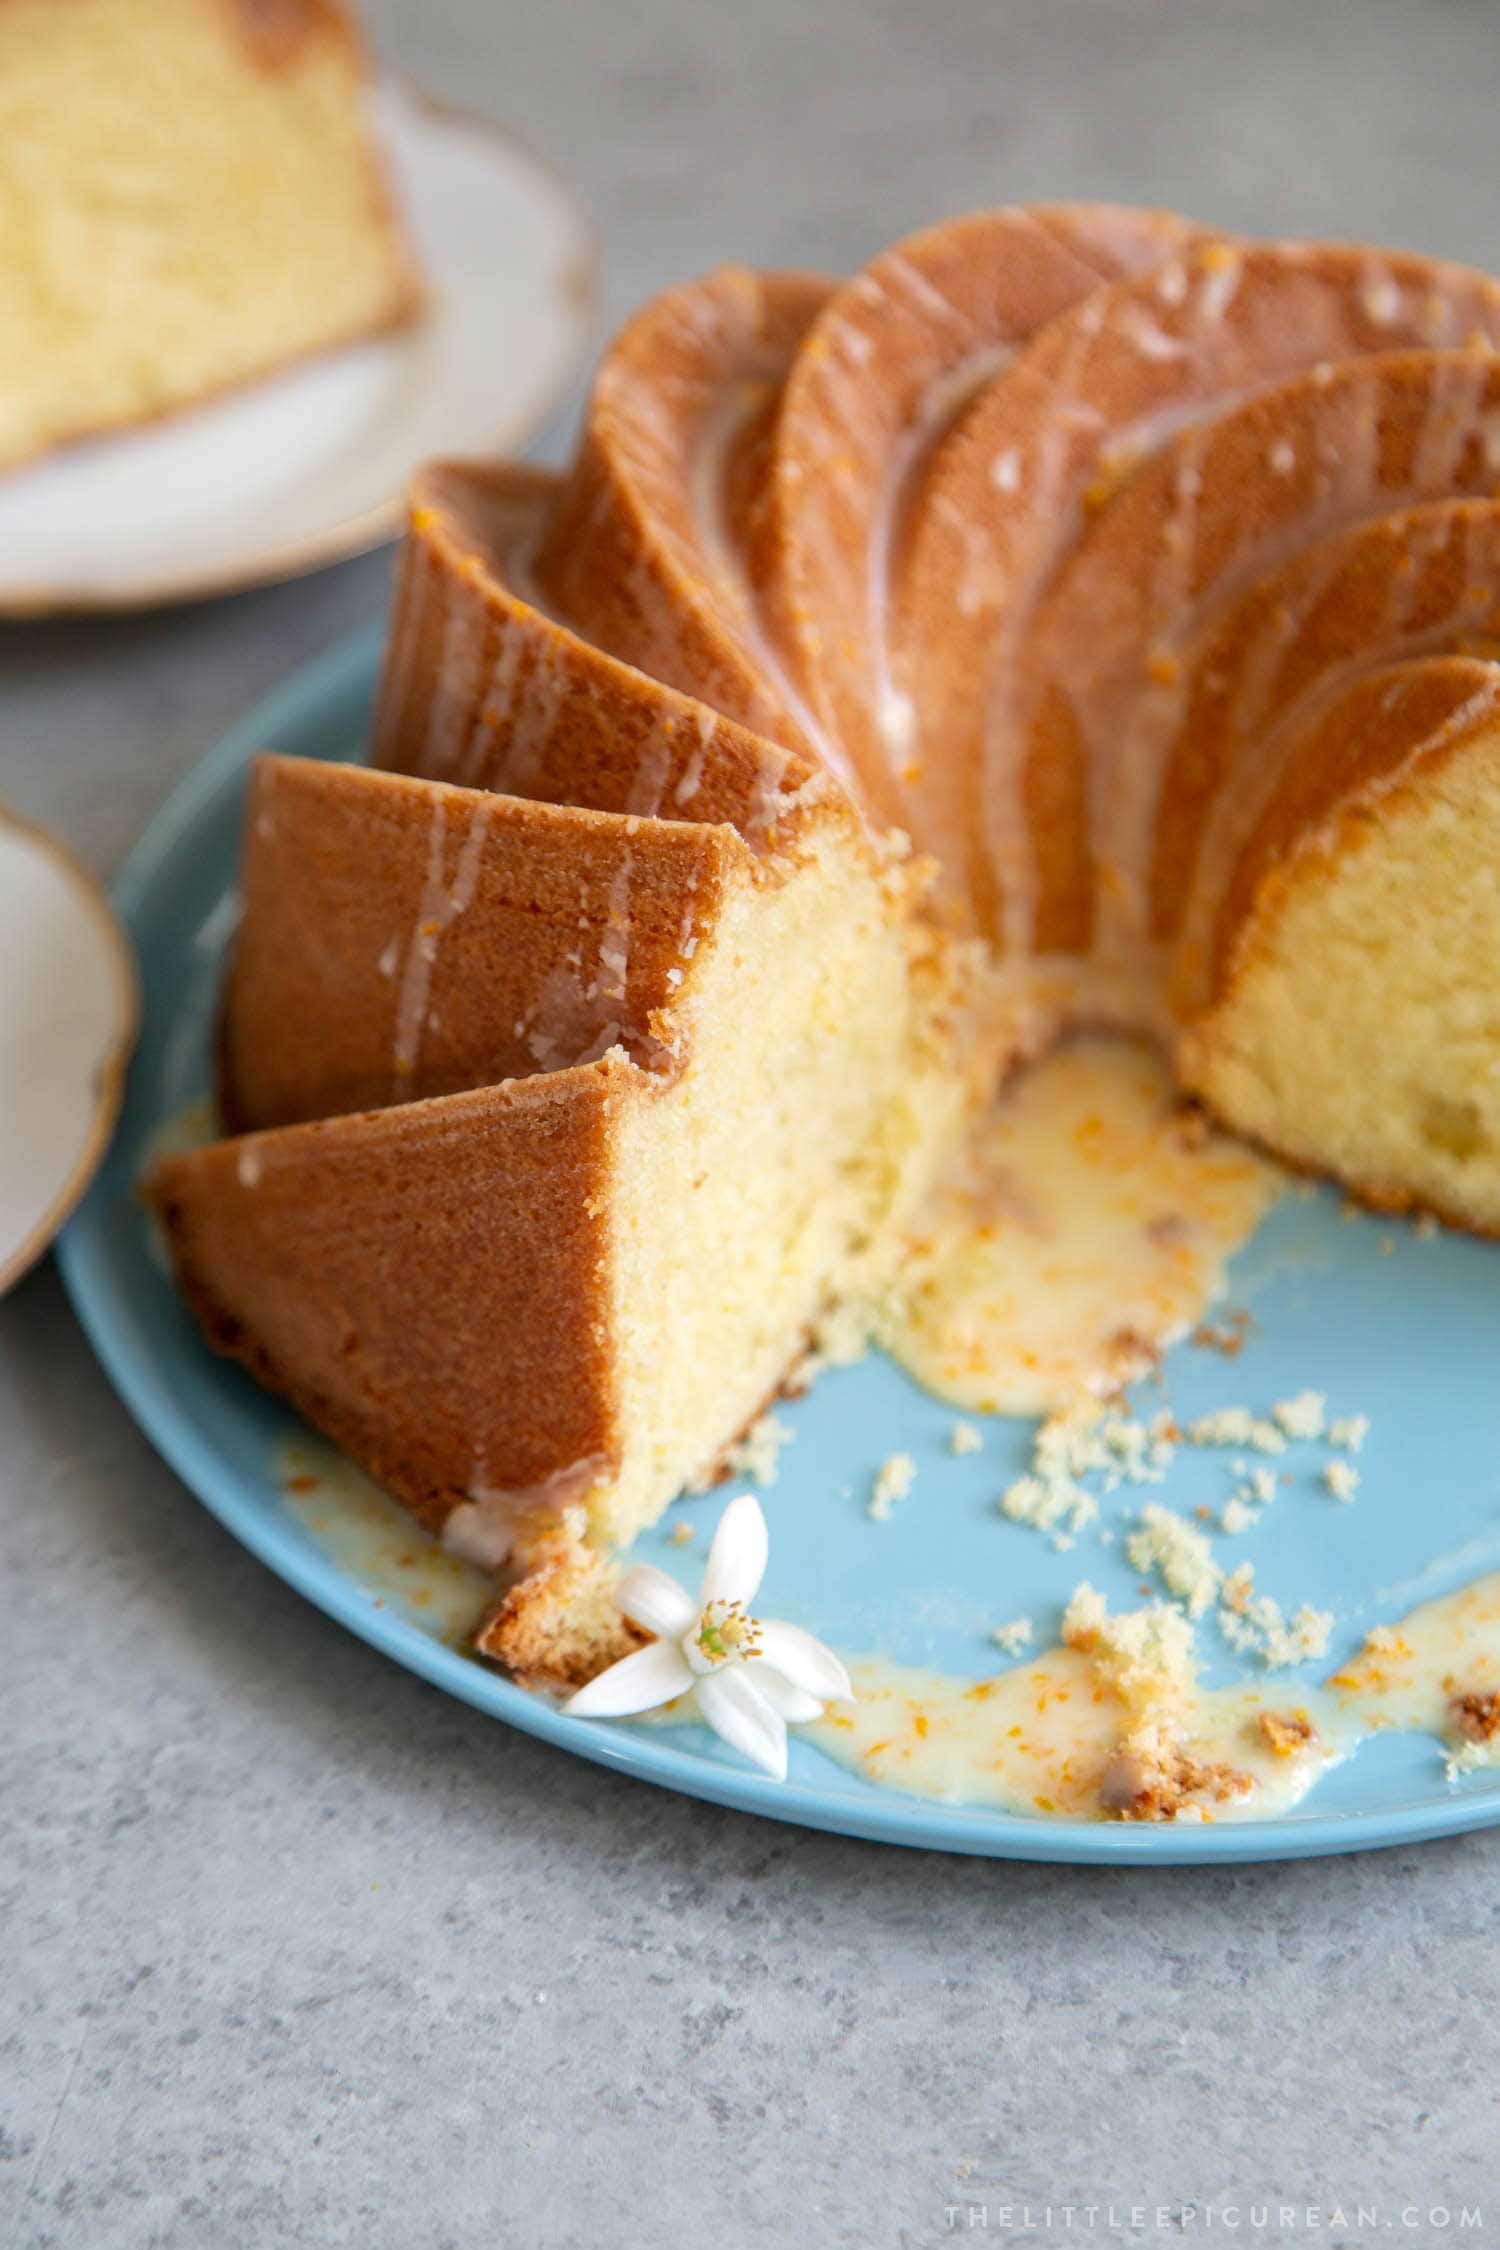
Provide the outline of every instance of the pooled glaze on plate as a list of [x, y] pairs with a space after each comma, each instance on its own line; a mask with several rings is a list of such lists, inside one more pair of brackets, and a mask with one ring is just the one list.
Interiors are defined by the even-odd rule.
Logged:
[[310, 1434], [286, 1438], [275, 1450], [273, 1466], [288, 1506], [330, 1558], [350, 1577], [367, 1588], [378, 1605], [388, 1600], [417, 1615], [452, 1647], [466, 1646], [495, 1597], [494, 1581], [424, 1532], [408, 1511], [333, 1447]]
[[[1500, 1575], [1497, 1571], [1414, 1608], [1394, 1625], [1375, 1628], [1358, 1654], [1316, 1685], [1270, 1672], [1226, 1688], [1188, 1683], [1180, 1701], [1165, 1693], [1161, 1715], [1198, 1766], [1243, 1777], [1243, 1791], [1185, 1797], [1174, 1817], [1184, 1821], [1265, 1819], [1290, 1811], [1325, 1773], [1378, 1732], [1403, 1731], [1433, 1738], [1435, 1771], [1445, 1756], [1467, 1771], [1500, 1761], [1500, 1726], [1490, 1743], [1464, 1734], [1457, 1701], [1500, 1693]], [[1138, 1711], [1129, 1710], [1088, 1650], [1059, 1644], [996, 1673], [973, 1679], [862, 1656], [849, 1660], [858, 1698], [798, 1731], [828, 1756], [873, 1782], [938, 1802], [986, 1805], [1029, 1816], [1099, 1820], [1119, 1812], [1100, 1795]], [[298, 1435], [277, 1446], [275, 1468], [288, 1505], [325, 1551], [376, 1602], [408, 1610], [455, 1649], [465, 1647], [494, 1594], [493, 1581], [446, 1551], [346, 1457], [320, 1439]], [[653, 1718], [654, 1725], [690, 1725], [693, 1715], [676, 1707]], [[1296, 1739], [1299, 1721], [1312, 1729], [1306, 1742]]]
[[[935, 1197], [916, 1242], [892, 1349], [930, 1391], [979, 1412], [1070, 1409], [1118, 1388], [1200, 1320], [1221, 1288], [1226, 1263], [1280, 1192], [1281, 1172], [1183, 1107], [1162, 1060], [1140, 1041], [1101, 1034], [1076, 1038], [1021, 1072], [992, 1107], [966, 1160]], [[1373, 1733], [1394, 1728], [1433, 1736], [1470, 1768], [1492, 1761], [1490, 1742], [1458, 1732], [1457, 1698], [1489, 1696], [1500, 1682], [1500, 1572], [1418, 1607], [1316, 1687], [1266, 1676], [1206, 1689], [1191, 1670], [1148, 1695], [1149, 1720], [1206, 1782], [1128, 1816], [1197, 1821], [1277, 1817], [1298, 1804], [1320, 1777]], [[829, 1756], [876, 1783], [932, 1799], [1065, 1820], [1121, 1817], [1121, 1768], [1146, 1707], [1117, 1693], [1108, 1664], [1066, 1639], [1025, 1661], [978, 1679], [900, 1665], [875, 1654], [851, 1660], [858, 1698], [800, 1731]], [[455, 1649], [466, 1649], [495, 1593], [494, 1579], [425, 1534], [406, 1511], [336, 1448], [309, 1434], [280, 1442], [273, 1467], [287, 1505], [342, 1571], [368, 1590], [377, 1607], [392, 1601]], [[199, 1101], [159, 1126], [151, 1150], [194, 1145], [213, 1130], [212, 1105]], [[672, 1705], [653, 1724], [692, 1724], [693, 1712]]]
[[1146, 1372], [1163, 1349], [1190, 1330], [1221, 1289], [1226, 1261], [1254, 1229], [1282, 1186], [1281, 1172], [1241, 1144], [1211, 1129], [1181, 1102], [1162, 1057], [1140, 1041], [1095, 1035], [1072, 1041], [1025, 1070], [992, 1107], [965, 1155], [924, 1212], [900, 1287], [898, 1310], [884, 1339], [896, 1358], [932, 1393], [972, 1410], [1028, 1414], [1048, 1411], [1083, 1395], [1105, 1396]]
[[[1186, 1797], [1176, 1817], [1197, 1820], [1263, 1818], [1287, 1812], [1330, 1769], [1379, 1731], [1398, 1730], [1429, 1735], [1463, 1766], [1500, 1762], [1500, 1724], [1490, 1744], [1466, 1738], [1454, 1706], [1464, 1694], [1484, 1698], [1500, 1688], [1500, 1572], [1413, 1609], [1393, 1627], [1378, 1628], [1362, 1652], [1315, 1689], [1273, 1674], [1228, 1688], [1191, 1687], [1168, 1716], [1187, 1752], [1203, 1767], [1230, 1769], [1246, 1779], [1243, 1794]], [[855, 1659], [849, 1666], [859, 1697], [803, 1731], [831, 1756], [879, 1783], [939, 1800], [987, 1804], [1011, 1811], [1090, 1819], [1109, 1817], [1100, 1793], [1131, 1717], [1086, 1650], [1062, 1646], [977, 1682], [898, 1666], [879, 1658]], [[1286, 1730], [1278, 1750], [1260, 1721], [1280, 1721]], [[1295, 1740], [1299, 1720], [1313, 1730], [1305, 1744]]]

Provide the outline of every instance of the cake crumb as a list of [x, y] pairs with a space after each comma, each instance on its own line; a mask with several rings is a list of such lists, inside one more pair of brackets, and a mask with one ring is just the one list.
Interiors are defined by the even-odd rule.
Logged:
[[1239, 1480], [1219, 1516], [1219, 1529], [1231, 1535], [1247, 1531], [1258, 1521], [1263, 1510], [1276, 1497], [1278, 1486], [1277, 1474], [1268, 1467], [1247, 1468], [1245, 1463], [1232, 1464]]
[[1226, 1358], [1236, 1358], [1244, 1348], [1253, 1324], [1250, 1314], [1242, 1309], [1234, 1309], [1223, 1322], [1204, 1321], [1193, 1332], [1191, 1340], [1198, 1347], [1217, 1351]]
[[1062, 1619], [1062, 1643], [1090, 1657], [1104, 1681], [1135, 1710], [1145, 1711], [1180, 1702], [1192, 1687], [1193, 1628], [1181, 1611], [1166, 1601], [1111, 1617], [1104, 1596], [1085, 1581], [1075, 1587]]
[[1445, 1759], [1445, 1777], [1451, 1782], [1469, 1773], [1500, 1763], [1500, 1741], [1481, 1743], [1467, 1741]]
[[1030, 1616], [1022, 1616], [994, 1629], [990, 1637], [995, 1646], [1007, 1655], [1018, 1655], [1034, 1640], [1034, 1625]]
[[1244, 1405], [1218, 1409], [1188, 1424], [1187, 1438], [1192, 1445], [1207, 1447], [1243, 1447], [1268, 1454], [1277, 1454], [1285, 1450], [1286, 1438], [1273, 1420], [1256, 1416]]
[[1212, 1605], [1223, 1578], [1204, 1534], [1170, 1508], [1152, 1502], [1142, 1510], [1139, 1529], [1128, 1539], [1125, 1552], [1131, 1567], [1146, 1573], [1156, 1567], [1171, 1594], [1185, 1602], [1189, 1617], [1198, 1618]]
[[1185, 1734], [1193, 1676], [1193, 1628], [1179, 1609], [1163, 1602], [1111, 1618], [1104, 1597], [1085, 1581], [1075, 1588], [1062, 1621], [1062, 1641], [1088, 1658], [1103, 1687], [1120, 1699], [1127, 1716], [1123, 1733], [1106, 1760], [1098, 1782], [1100, 1807], [1108, 1815], [1121, 1820], [1164, 1821], [1202, 1819], [1207, 1805], [1247, 1794], [1251, 1777], [1228, 1766], [1195, 1758]]
[[1272, 1418], [1287, 1437], [1314, 1439], [1323, 1435], [1326, 1417], [1326, 1397], [1309, 1389], [1273, 1405]]
[[1351, 1451], [1360, 1451], [1370, 1428], [1370, 1422], [1367, 1416], [1360, 1414], [1336, 1419], [1329, 1423], [1326, 1434], [1329, 1444]]
[[1466, 1692], [1454, 1698], [1449, 1707], [1454, 1731], [1470, 1743], [1500, 1743], [1500, 1691]]
[[999, 1503], [1000, 1512], [1010, 1520], [1048, 1533], [1063, 1523], [1075, 1534], [1096, 1518], [1099, 1506], [1091, 1493], [1065, 1476], [1057, 1475], [1047, 1479], [1029, 1473], [1014, 1481], [1002, 1494]]
[[1159, 1822], [1200, 1821], [1206, 1818], [1205, 1805], [1246, 1796], [1254, 1785], [1249, 1775], [1222, 1762], [1206, 1762], [1195, 1758], [1172, 1727], [1151, 1721], [1131, 1729], [1108, 1760], [1098, 1783], [1101, 1809], [1121, 1820]]
[[680, 1521], [673, 1526], [668, 1535], [669, 1541], [672, 1545], [680, 1547], [689, 1543], [695, 1535], [695, 1525], [686, 1521]]
[[874, 1477], [867, 1513], [872, 1520], [884, 1522], [889, 1519], [894, 1505], [909, 1494], [916, 1475], [916, 1464], [910, 1453], [898, 1452], [888, 1456]]
[[1360, 1472], [1345, 1460], [1333, 1460], [1328, 1463], [1323, 1472], [1323, 1482], [1333, 1498], [1345, 1504], [1352, 1503], [1360, 1483]]
[[1267, 1747], [1279, 1758], [1288, 1758], [1296, 1755], [1316, 1741], [1316, 1730], [1305, 1712], [1282, 1714], [1266, 1711], [1258, 1715], [1257, 1728]]
[[1500, 1764], [1500, 1691], [1469, 1692], [1454, 1697], [1449, 1706], [1451, 1735], [1458, 1738], [1458, 1748], [1451, 1750], [1445, 1762], [1446, 1776], [1451, 1783], [1464, 1774]]
[[1257, 1655], [1266, 1670], [1282, 1669], [1324, 1656], [1334, 1623], [1333, 1614], [1302, 1603], [1289, 1619], [1274, 1597], [1255, 1592], [1253, 1565], [1244, 1561], [1222, 1579], [1217, 1620], [1224, 1639], [1237, 1653]]
[[982, 1449], [983, 1441], [982, 1433], [974, 1424], [961, 1420], [953, 1424], [948, 1435], [948, 1449], [951, 1455], [958, 1457], [973, 1455]]
[[814, 1324], [811, 1345], [789, 1375], [783, 1388], [790, 1397], [802, 1396], [825, 1371], [854, 1364], [868, 1353], [874, 1323], [870, 1307], [849, 1300], [829, 1308]]
[[780, 1449], [794, 1436], [793, 1428], [770, 1412], [759, 1417], [736, 1443], [727, 1449], [723, 1460], [728, 1474], [747, 1476], [753, 1484], [764, 1490], [777, 1482]]

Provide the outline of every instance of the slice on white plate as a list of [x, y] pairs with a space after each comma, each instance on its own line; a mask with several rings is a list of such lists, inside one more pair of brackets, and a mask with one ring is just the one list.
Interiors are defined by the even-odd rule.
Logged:
[[117, 1114], [139, 1014], [134, 956], [98, 884], [56, 839], [0, 806], [0, 1293], [6, 1289], [42, 1254], [83, 1193], [108, 1143]]
[[374, 119], [432, 294], [427, 317], [411, 328], [343, 348], [162, 422], [78, 444], [0, 478], [0, 616], [127, 609], [205, 597], [292, 577], [377, 544], [397, 531], [409, 477], [431, 455], [518, 450], [559, 401], [589, 339], [596, 258], [591, 225], [570, 185], [501, 125], [433, 100], [397, 77], [378, 86]]

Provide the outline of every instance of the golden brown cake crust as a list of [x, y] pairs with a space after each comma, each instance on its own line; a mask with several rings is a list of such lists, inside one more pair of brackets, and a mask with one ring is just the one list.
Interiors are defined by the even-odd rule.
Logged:
[[602, 1202], [615, 1109], [635, 1073], [613, 1060], [520, 1083], [223, 1142], [155, 1165], [143, 1190], [164, 1225], [180, 1282], [209, 1343], [287, 1400], [437, 1532], [459, 1503], [491, 1491], [515, 1496], [517, 1510], [583, 1499], [618, 1460], [617, 1397], [605, 1323], [607, 1222]]
[[[901, 646], [882, 658], [871, 590], [871, 552], [885, 543], [897, 586], [903, 569], [902, 550], [926, 504], [928, 476], [940, 468], [945, 437], [958, 426], [983, 384], [1041, 331], [1107, 281], [1155, 267], [1204, 232], [1172, 213], [1102, 204], [1058, 204], [979, 211], [905, 237], [821, 306], [792, 365], [775, 408], [759, 504], [744, 512], [751, 580], [761, 593], [768, 628], [826, 739], [839, 745], [876, 817], [905, 822], [904, 785], [883, 731], [882, 693], [903, 689]], [[928, 847], [941, 850], [953, 814], [951, 761], [925, 753], [915, 740]], [[893, 493], [891, 466], [917, 444], [908, 485]]]
[[337, 0], [222, 0], [234, 29], [254, 61], [265, 69], [284, 69], [295, 63], [310, 39], [334, 37], [364, 66], [366, 48], [352, 9]]
[[475, 1637], [476, 1652], [504, 1666], [523, 1686], [554, 1692], [569, 1692], [645, 1643], [648, 1637], [625, 1619], [614, 1603], [615, 1565], [563, 1531], [531, 1548], [525, 1559], [524, 1573], [483, 1621]]
[[[635, 1149], [689, 1061], [699, 979], [720, 955], [721, 927], [801, 874], [798, 854], [760, 862], [734, 830], [563, 808], [362, 768], [267, 756], [258, 763], [248, 805], [243, 923], [227, 994], [223, 1077], [233, 1122], [261, 1129], [160, 1164], [145, 1183], [207, 1340], [278, 1392], [438, 1530], [463, 1502], [475, 1503], [463, 1550], [494, 1564], [516, 1537], [609, 1490], [623, 1471], [620, 1272], [633, 1247], [619, 1220], [626, 1131]], [[835, 801], [821, 812], [819, 851], [837, 841], [862, 869], [866, 913], [883, 894], [851, 813]], [[649, 1220], [670, 1227], [675, 1197], [691, 1202], [703, 1180], [673, 1168]], [[696, 1427], [682, 1476], [707, 1466], [715, 1436]]]
[[[1245, 393], [1373, 353], [1500, 344], [1500, 285], [1488, 276], [1435, 261], [1341, 246], [1218, 243], [1198, 244], [1157, 271], [1100, 288], [1047, 328], [979, 400], [931, 470], [898, 590], [912, 656], [909, 693], [965, 793], [953, 829], [966, 840], [965, 884], [983, 931], [1012, 950], [1061, 951], [1088, 941], [1092, 881], [1081, 758], [1054, 731], [1028, 756], [1025, 703], [1007, 684], [1042, 597], [1094, 510], [1107, 511], [1116, 492], [1173, 431], [1211, 421]], [[1007, 513], [985, 517], [983, 495], [999, 461], [1015, 494]], [[1182, 489], [1178, 537], [1190, 558], [1197, 484]], [[982, 571], [967, 554], [974, 523], [995, 526]], [[951, 591], [967, 584], [970, 598], [954, 603]], [[919, 805], [911, 825], [923, 841]], [[920, 629], [941, 616], [942, 632]]]
[[[1487, 438], [1487, 417], [1500, 406], [1500, 357], [1477, 353], [1374, 354], [1279, 385], [1160, 449], [1083, 530], [1036, 611], [1013, 681], [1016, 707], [1030, 714], [1023, 756], [1029, 773], [1047, 776], [1048, 843], [1039, 856], [1041, 930], [1049, 945], [1080, 952], [1111, 941], [1107, 898], [1139, 885], [1129, 913], [1137, 935], [1149, 911], [1145, 895], [1148, 855], [1155, 878], [1156, 930], [1172, 936], [1195, 867], [1197, 835], [1227, 777], [1228, 756], [1213, 760], [1199, 706], [1192, 721], [1193, 770], [1171, 769], [1155, 707], [1181, 710], [1196, 686], [1195, 651], [1180, 638], [1213, 617], [1227, 598], [1278, 560], [1385, 508], [1497, 489], [1500, 471]], [[1229, 706], [1247, 738], [1265, 733], [1268, 715], [1245, 708], [1255, 674], [1247, 663]], [[1174, 813], [1172, 858], [1151, 850], [1151, 831], [1168, 801]], [[1434, 447], [1431, 433], [1462, 396], [1464, 415], [1452, 443]], [[1217, 648], [1207, 668], [1219, 677]], [[1393, 602], [1388, 631], [1401, 619]]]
[[[782, 689], [768, 646], [759, 636], [754, 591], [734, 565], [747, 544], [748, 514], [758, 487], [760, 458], [785, 373], [832, 285], [817, 276], [728, 267], [652, 300], [620, 330], [596, 378], [582, 445], [536, 548], [533, 573], [545, 604], [595, 645], [704, 701], [751, 730], [805, 755], [811, 747], [801, 715]], [[700, 467], [705, 459], [717, 463], [715, 521], [704, 521]]]
[[558, 477], [522, 466], [452, 461], [433, 465], [415, 480], [377, 715], [374, 760], [379, 767], [555, 803], [663, 820], [732, 824], [755, 851], [790, 848], [806, 810], [831, 800], [830, 785], [806, 760], [746, 730], [707, 704], [661, 684], [553, 620], [513, 585], [559, 496]]
[[349, 766], [266, 756], [256, 763], [247, 815], [242, 883], [244, 914], [227, 990], [222, 1051], [224, 1113], [241, 1129], [278, 1126], [557, 1071], [616, 1047], [660, 1074], [673, 1069], [669, 1007], [700, 939], [711, 929], [733, 873], [753, 880], [756, 862], [732, 830], [679, 823], [643, 823]]
[[1150, 882], [1152, 936], [1160, 940], [1176, 935], [1196, 868], [1208, 813], [1242, 754], [1331, 683], [1383, 664], [1435, 652], [1481, 653], [1500, 644], [1500, 501], [1456, 499], [1376, 516], [1296, 555], [1208, 617], [1183, 650], [1181, 712], [1164, 759]]

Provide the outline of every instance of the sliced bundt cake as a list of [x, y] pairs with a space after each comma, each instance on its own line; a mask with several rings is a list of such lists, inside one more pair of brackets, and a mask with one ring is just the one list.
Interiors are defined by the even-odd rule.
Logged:
[[649, 305], [607, 353], [572, 470], [440, 465], [416, 488], [375, 735], [376, 772], [264, 760], [247, 819], [244, 923], [225, 1000], [223, 1097], [240, 1137], [159, 1167], [149, 1184], [209, 1338], [302, 1408], [465, 1551], [530, 1572], [483, 1644], [532, 1677], [569, 1677], [602, 1660], [597, 1557], [627, 1539], [722, 1452], [798, 1362], [813, 1326], [899, 1255], [902, 1220], [1002, 1071], [1070, 1025], [1103, 1018], [1163, 1040], [1184, 1084], [1230, 1125], [1371, 1198], [1500, 1229], [1500, 1020], [1493, 1007], [1500, 855], [1500, 287], [1469, 270], [1370, 249], [1228, 242], [1166, 215], [1087, 206], [982, 214], [912, 237], [846, 284], [729, 269]]

